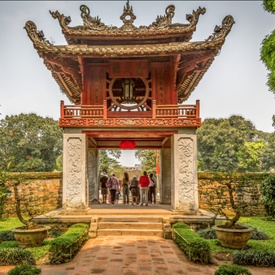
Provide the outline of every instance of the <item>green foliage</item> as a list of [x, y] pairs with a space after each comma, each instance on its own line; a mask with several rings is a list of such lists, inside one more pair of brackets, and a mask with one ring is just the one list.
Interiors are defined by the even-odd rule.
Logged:
[[270, 174], [263, 182], [262, 187], [262, 202], [264, 205], [267, 215], [272, 218], [275, 218], [275, 176], [274, 174]]
[[51, 245], [51, 241], [44, 240], [42, 244], [42, 246], [36, 247], [25, 248], [25, 250], [30, 252], [33, 256], [35, 260], [37, 260], [43, 257], [49, 252]]
[[217, 270], [215, 271], [215, 275], [252, 275], [252, 274], [247, 268], [243, 267], [233, 264], [227, 264], [219, 266]]
[[13, 228], [22, 226], [23, 225], [17, 217], [10, 217], [8, 218], [4, 219], [6, 220], [1, 220], [0, 223], [0, 232], [5, 232], [2, 234], [7, 234], [7, 231], [11, 231]]
[[119, 163], [118, 159], [119, 159], [121, 155], [121, 151], [119, 150], [100, 150], [99, 153], [99, 169], [100, 173], [107, 173], [105, 174], [110, 175], [113, 173], [120, 174], [122, 175], [124, 171], [122, 167]]
[[142, 170], [144, 170], [148, 172], [148, 173], [153, 172], [151, 173], [156, 174], [156, 150], [139, 150], [135, 152], [135, 157], [141, 161], [142, 165]]
[[212, 263], [212, 259], [210, 247], [208, 243], [196, 233], [189, 229], [179, 228], [174, 228], [173, 237], [174, 240], [185, 253], [190, 261], [204, 263], [202, 264], [207, 264]]
[[249, 250], [245, 250], [237, 251], [233, 254], [233, 263], [240, 265], [253, 265], [261, 267], [268, 267], [275, 266], [275, 253], [270, 252], [262, 250], [258, 250], [250, 249]]
[[14, 268], [8, 272], [8, 275], [37, 275], [41, 274], [41, 269], [33, 265], [23, 264], [24, 265], [20, 265]]
[[271, 151], [267, 151], [269, 135], [256, 130], [255, 126], [249, 121], [240, 116], [233, 115], [227, 119], [215, 119], [213, 118], [204, 120], [201, 127], [197, 130], [198, 146], [198, 168], [203, 171], [220, 172], [259, 172], [271, 167], [275, 167], [275, 157], [269, 159], [268, 167], [263, 166], [263, 159], [267, 157], [267, 153], [273, 155]]
[[0, 265], [5, 266], [11, 265], [28, 264], [35, 264], [35, 261], [33, 257], [30, 252], [25, 250], [21, 248], [0, 248]]
[[275, 14], [275, 1], [273, 0], [263, 0], [263, 5], [265, 10], [271, 13]]
[[44, 118], [32, 113], [30, 114], [25, 114], [6, 116], [5, 119], [0, 120], [0, 169], [6, 170], [9, 163], [10, 163], [9, 171], [52, 171], [54, 168], [56, 163], [56, 159], [60, 154], [62, 150], [62, 131], [57, 122], [50, 118]]
[[214, 229], [210, 228], [205, 228], [207, 229], [201, 229], [196, 232], [198, 235], [205, 239], [217, 239], [216, 231]]
[[18, 247], [18, 245], [17, 241], [2, 241], [0, 244], [0, 248], [11, 248]]
[[[275, 49], [275, 30], [273, 30], [270, 35], [267, 35], [262, 42], [261, 55], [261, 59], [264, 63], [269, 71], [267, 84], [272, 92], [275, 93], [275, 53], [274, 55]], [[275, 1], [273, 0], [264, 0], [263, 2], [263, 6], [265, 10], [273, 14], [275, 14]]]
[[2, 219], [5, 211], [6, 205], [8, 194], [8, 188], [6, 184], [7, 178], [6, 172], [0, 169], [0, 220]]
[[11, 231], [3, 231], [1, 232], [0, 233], [0, 242], [5, 241], [11, 241], [15, 240], [14, 237], [13, 232]]
[[50, 254], [49, 258], [51, 264], [59, 264], [67, 262], [69, 262], [79, 250], [83, 244], [88, 238], [88, 225], [86, 224], [78, 223], [80, 224], [75, 224], [70, 227], [67, 232], [53, 240], [51, 243]]
[[268, 240], [269, 238], [269, 236], [262, 230], [258, 228], [254, 228], [254, 231], [251, 232], [251, 238], [249, 239], [258, 240]]

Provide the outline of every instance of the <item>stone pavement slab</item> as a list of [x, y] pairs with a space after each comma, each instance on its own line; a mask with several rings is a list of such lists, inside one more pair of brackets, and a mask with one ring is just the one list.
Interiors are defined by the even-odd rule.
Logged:
[[[183, 253], [172, 240], [167, 240], [159, 237], [151, 236], [101, 236], [94, 239], [89, 239], [76, 256], [70, 263], [58, 265], [38, 265], [42, 270], [42, 275], [88, 275], [92, 274], [113, 275], [169, 275], [173, 274], [192, 275], [213, 275], [217, 268], [217, 264], [209, 265], [203, 265], [189, 262]], [[248, 267], [253, 275], [275, 275], [275, 268], [266, 268]], [[0, 267], [0, 275], [6, 274], [13, 267]]]

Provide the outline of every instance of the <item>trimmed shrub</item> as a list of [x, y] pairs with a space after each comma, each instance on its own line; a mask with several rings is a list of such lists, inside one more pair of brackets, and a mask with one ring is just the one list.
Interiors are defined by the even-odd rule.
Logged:
[[67, 232], [53, 240], [51, 243], [50, 254], [49, 258], [51, 264], [58, 264], [65, 263], [71, 261], [71, 260], [80, 249], [85, 241], [88, 239], [88, 224], [79, 223], [73, 225], [69, 228]]
[[18, 247], [18, 245], [17, 241], [4, 241], [0, 243], [0, 248], [11, 248]]
[[21, 248], [0, 248], [0, 265], [4, 266], [13, 265], [28, 264], [32, 265], [35, 264], [35, 261], [31, 253], [31, 252], [28, 251]]
[[[268, 235], [265, 232], [258, 228], [250, 225], [249, 226], [250, 227], [254, 229], [251, 233], [251, 235], [250, 239], [257, 240], [266, 240], [270, 239]], [[248, 225], [247, 224], [239, 223], [239, 222], [236, 224], [244, 226], [248, 226]]]
[[214, 275], [252, 275], [252, 274], [247, 268], [233, 264], [227, 264], [219, 266], [217, 270], [216, 270]]
[[244, 250], [238, 251], [233, 254], [233, 262], [234, 264], [243, 265], [252, 265], [262, 267], [271, 267], [275, 266], [275, 253], [270, 252], [261, 250], [256, 250], [250, 249], [248, 250]]
[[13, 241], [15, 240], [14, 235], [12, 231], [4, 231], [0, 232], [0, 242], [5, 241]]
[[14, 268], [8, 272], [8, 275], [37, 275], [41, 274], [41, 269], [33, 265], [23, 264], [24, 265], [20, 265]]
[[188, 225], [183, 222], [177, 222], [173, 224], [172, 227], [173, 228], [179, 228], [190, 229]]
[[190, 229], [178, 228], [174, 228], [173, 234], [173, 238], [180, 248], [180, 249], [184, 251], [190, 261], [195, 262], [199, 262], [205, 264], [207, 264], [212, 263], [212, 259], [210, 247], [207, 241], [200, 237], [200, 236]]
[[262, 202], [265, 208], [267, 216], [268, 216], [271, 218], [275, 218], [275, 176], [274, 174], [270, 174], [263, 182], [262, 187]]
[[198, 235], [205, 239], [217, 239], [216, 231], [214, 229], [210, 228], [205, 228], [207, 229], [201, 229], [196, 232]]
[[251, 232], [251, 238], [249, 239], [260, 240], [268, 240], [269, 238], [269, 237], [265, 232], [258, 228], [254, 228], [254, 231]]

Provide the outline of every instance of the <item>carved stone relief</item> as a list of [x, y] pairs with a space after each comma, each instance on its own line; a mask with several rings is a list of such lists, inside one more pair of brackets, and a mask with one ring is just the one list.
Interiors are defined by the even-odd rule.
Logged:
[[195, 178], [194, 171], [194, 142], [192, 138], [186, 137], [182, 137], [178, 139], [178, 171], [177, 175], [178, 179], [177, 178], [178, 186], [178, 203], [176, 207], [177, 210], [193, 211], [195, 206], [194, 185]]
[[67, 140], [67, 145], [66, 149], [67, 153], [66, 165], [67, 169], [66, 192], [66, 205], [69, 207], [79, 207], [82, 205], [81, 194], [82, 170], [81, 172], [82, 162], [81, 153], [82, 145], [82, 141], [80, 138], [76, 137], [72, 137]]

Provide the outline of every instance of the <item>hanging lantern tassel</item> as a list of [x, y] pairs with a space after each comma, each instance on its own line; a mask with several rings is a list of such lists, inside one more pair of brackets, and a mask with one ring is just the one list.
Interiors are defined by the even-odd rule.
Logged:
[[128, 140], [124, 140], [119, 143], [119, 147], [123, 149], [132, 149], [136, 147], [136, 142], [134, 141]]

